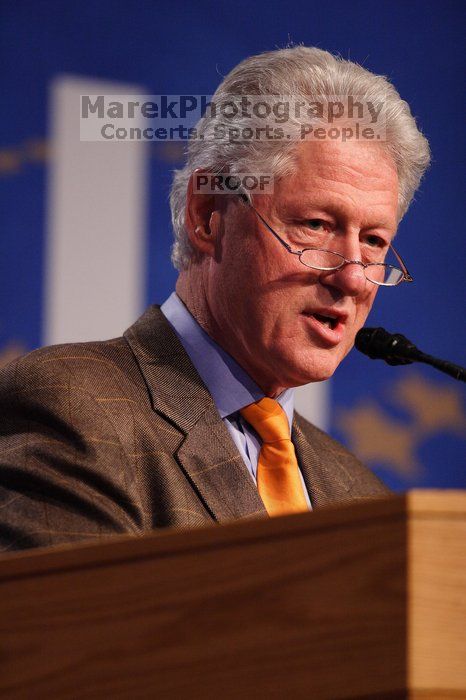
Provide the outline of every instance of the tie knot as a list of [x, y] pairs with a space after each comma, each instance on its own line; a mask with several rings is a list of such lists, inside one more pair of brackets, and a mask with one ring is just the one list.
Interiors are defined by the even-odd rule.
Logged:
[[266, 397], [241, 409], [240, 413], [259, 435], [264, 443], [273, 442], [280, 440], [290, 440], [290, 430], [287, 415], [281, 406], [276, 400]]

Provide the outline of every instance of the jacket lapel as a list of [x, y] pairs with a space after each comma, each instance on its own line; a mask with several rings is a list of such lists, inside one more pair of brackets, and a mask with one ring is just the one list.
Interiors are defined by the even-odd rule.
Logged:
[[184, 437], [175, 457], [214, 519], [220, 522], [235, 519], [267, 515], [252, 478], [216, 408], [210, 395], [171, 326], [157, 306], [151, 306], [143, 315], [124, 335], [136, 358], [150, 393], [153, 409], [179, 430]]
[[314, 509], [344, 501], [350, 498], [348, 494], [353, 481], [351, 476], [328, 447], [323, 444], [320, 431], [295, 413], [293, 424], [292, 439], [294, 443], [298, 461], [311, 499], [311, 504]]

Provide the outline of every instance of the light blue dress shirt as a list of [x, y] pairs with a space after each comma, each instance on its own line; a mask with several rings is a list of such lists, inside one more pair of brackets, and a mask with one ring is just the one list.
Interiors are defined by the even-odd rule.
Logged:
[[[231, 356], [222, 349], [200, 326], [177, 295], [173, 293], [161, 307], [161, 310], [175, 331], [190, 359], [212, 397], [217, 409], [242, 457], [253, 480], [257, 483], [257, 466], [261, 445], [261, 439], [251, 426], [243, 419], [239, 412], [244, 407], [263, 398], [265, 394]], [[294, 408], [294, 389], [286, 389], [277, 399], [287, 416], [291, 431]], [[304, 492], [310, 509], [311, 504], [303, 478], [300, 471]]]

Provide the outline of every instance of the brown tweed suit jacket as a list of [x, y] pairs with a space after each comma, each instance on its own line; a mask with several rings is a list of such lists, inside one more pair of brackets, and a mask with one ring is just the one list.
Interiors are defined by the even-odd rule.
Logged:
[[[47, 347], [18, 359], [0, 372], [0, 551], [100, 538], [115, 533], [141, 534], [155, 528], [199, 526], [213, 521], [222, 522], [234, 519], [267, 515], [254, 484], [208, 392], [168, 322], [157, 306], [152, 307], [121, 337], [114, 340]], [[296, 414], [292, 437], [313, 507], [389, 493], [379, 480], [338, 443]]]

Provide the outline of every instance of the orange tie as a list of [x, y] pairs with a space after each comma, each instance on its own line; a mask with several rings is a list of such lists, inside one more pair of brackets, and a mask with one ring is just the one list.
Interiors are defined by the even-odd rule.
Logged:
[[258, 490], [268, 513], [272, 516], [305, 511], [309, 510], [306, 499], [304, 494], [294, 447], [290, 437], [288, 418], [279, 403], [273, 399], [266, 397], [243, 408], [240, 413], [259, 435], [263, 442], [259, 456], [257, 472], [257, 478]]

